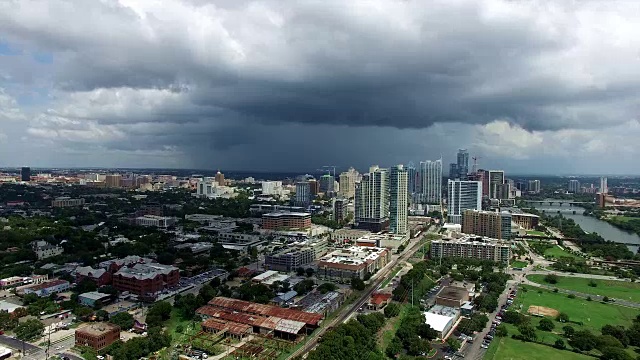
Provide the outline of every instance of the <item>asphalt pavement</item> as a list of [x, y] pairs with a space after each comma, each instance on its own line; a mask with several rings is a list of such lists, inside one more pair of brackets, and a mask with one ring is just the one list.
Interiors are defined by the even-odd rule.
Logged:
[[[9, 347], [13, 349], [22, 351], [23, 347], [23, 342], [20, 340], [4, 335], [0, 335], [0, 343]], [[24, 344], [24, 348], [27, 353], [34, 352], [43, 349], [33, 345], [26, 342]]]

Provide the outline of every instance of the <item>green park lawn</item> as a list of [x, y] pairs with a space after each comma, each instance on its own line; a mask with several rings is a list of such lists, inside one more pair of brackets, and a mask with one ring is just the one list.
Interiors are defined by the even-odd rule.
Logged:
[[522, 290], [527, 289], [527, 291], [520, 291], [512, 307], [515, 311], [520, 308], [522, 312], [526, 312], [530, 305], [548, 307], [567, 314], [571, 322], [583, 322], [584, 328], [599, 331], [606, 324], [628, 326], [636, 316], [638, 312], [637, 310], [611, 304], [605, 304], [595, 301], [589, 301], [579, 298], [569, 299], [566, 294], [556, 293], [549, 291], [528, 286], [521, 286]]
[[[542, 284], [548, 285], [562, 289], [571, 290], [587, 294], [591, 294], [605, 296], [611, 298], [628, 300], [640, 303], [640, 283], [628, 282], [626, 281], [602, 280], [572, 277], [559, 277], [558, 283], [552, 285], [544, 282], [544, 275], [529, 275], [527, 278], [531, 281]], [[597, 286], [593, 287], [589, 286], [590, 281], [596, 282]]]
[[523, 261], [514, 261], [511, 263], [511, 267], [514, 268], [525, 268], [528, 264], [527, 262]]
[[536, 236], [537, 236], [548, 237], [546, 236], [548, 235], [543, 232], [535, 230], [531, 230], [526, 232], [527, 235]]
[[567, 257], [581, 260], [585, 260], [583, 258], [573, 254], [565, 250], [558, 246], [553, 246], [546, 250], [545, 249], [544, 256], [546, 257], [559, 258], [563, 257]]
[[547, 346], [513, 339], [508, 336], [503, 338], [497, 338], [491, 345], [484, 357], [487, 360], [549, 360], [553, 359], [574, 360], [582, 360], [593, 359], [592, 357], [564, 350], [560, 350]]

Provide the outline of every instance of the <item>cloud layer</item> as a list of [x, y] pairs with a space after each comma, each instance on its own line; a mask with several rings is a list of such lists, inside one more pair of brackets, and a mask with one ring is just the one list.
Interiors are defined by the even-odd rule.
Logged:
[[451, 158], [456, 147], [470, 147], [492, 165], [525, 169], [543, 155], [540, 172], [554, 172], [551, 166], [577, 165], [576, 172], [600, 169], [611, 172], [640, 171], [622, 163], [610, 164], [612, 154], [638, 152], [632, 138], [637, 135], [640, 85], [640, 10], [633, 2], [464, 0], [408, 1], [271, 1], [121, 0], [85, 1], [79, 0], [15, 1], [0, 2], [0, 113], [4, 146], [12, 141], [16, 154], [0, 155], [1, 162], [21, 161], [31, 163], [47, 159], [18, 150], [20, 144], [35, 142], [65, 163], [81, 165], [96, 158], [101, 165], [157, 166], [307, 169], [338, 161], [363, 167], [370, 163], [402, 162], [439, 157]]

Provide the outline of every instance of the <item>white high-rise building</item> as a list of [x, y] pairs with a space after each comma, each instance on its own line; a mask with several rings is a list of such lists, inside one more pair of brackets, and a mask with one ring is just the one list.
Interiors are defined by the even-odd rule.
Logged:
[[371, 166], [369, 173], [363, 175], [360, 183], [356, 186], [355, 195], [355, 223], [358, 228], [367, 229], [374, 232], [380, 231], [386, 227], [389, 217], [389, 198], [388, 171], [377, 166]]
[[297, 182], [296, 184], [295, 205], [298, 206], [306, 207], [310, 205], [312, 200], [311, 195], [311, 190], [310, 185], [308, 181]]
[[607, 177], [601, 177], [600, 180], [600, 187], [599, 189], [600, 193], [607, 194], [608, 192]]
[[282, 191], [282, 181], [264, 181], [261, 183], [262, 191], [262, 195], [280, 195]]
[[478, 181], [450, 180], [448, 182], [448, 222], [456, 224], [461, 224], [462, 216], [465, 210], [482, 210], [482, 182]]
[[442, 160], [440, 159], [435, 161], [426, 161], [420, 162], [420, 182], [421, 202], [425, 204], [440, 204], [442, 200], [441, 193], [442, 195]]
[[349, 170], [340, 174], [339, 179], [339, 196], [349, 199], [354, 198], [355, 194], [355, 186], [360, 173], [353, 168], [349, 168]]
[[580, 190], [580, 183], [579, 181], [575, 179], [571, 179], [568, 183], [568, 191], [575, 194], [579, 192]]
[[389, 209], [390, 213], [389, 218], [390, 222], [389, 229], [391, 233], [405, 235], [408, 230], [408, 170], [401, 165], [398, 165], [391, 168], [389, 177], [390, 181], [389, 198], [390, 202]]

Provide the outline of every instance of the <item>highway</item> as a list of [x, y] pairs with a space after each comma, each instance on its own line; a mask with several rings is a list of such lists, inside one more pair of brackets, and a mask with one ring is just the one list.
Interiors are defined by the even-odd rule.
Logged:
[[415, 240], [409, 249], [406, 249], [404, 253], [389, 263], [372, 277], [372, 281], [359, 298], [353, 304], [342, 309], [339, 314], [332, 319], [328, 324], [325, 324], [309, 337], [304, 345], [296, 351], [289, 355], [288, 360], [308, 353], [316, 346], [318, 341], [327, 330], [345, 321], [351, 313], [355, 312], [367, 302], [372, 293], [376, 291], [384, 280], [391, 275], [395, 266], [402, 262], [407, 260], [411, 256], [420, 248], [418, 245], [422, 241], [423, 237], [418, 240]]

